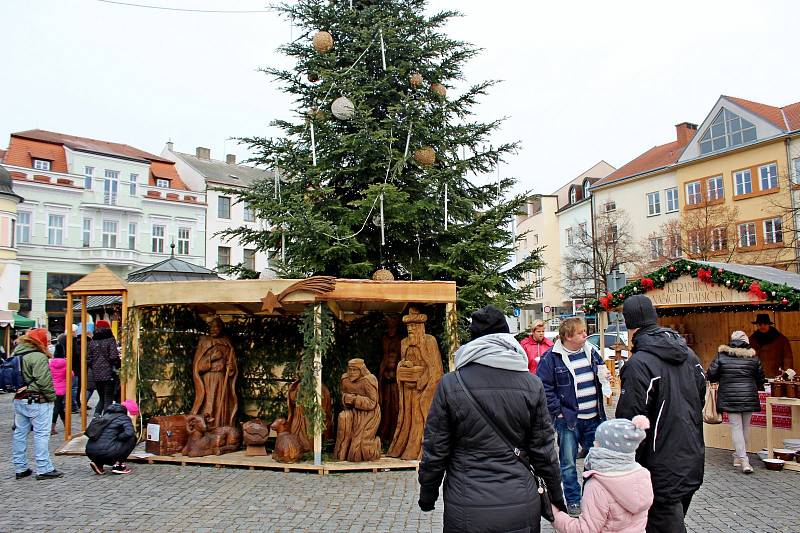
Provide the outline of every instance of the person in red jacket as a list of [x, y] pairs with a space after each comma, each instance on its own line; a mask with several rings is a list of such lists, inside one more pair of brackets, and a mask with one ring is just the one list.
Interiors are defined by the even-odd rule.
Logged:
[[527, 355], [528, 359], [528, 367], [530, 372], [535, 374], [540, 358], [554, 343], [545, 337], [545, 326], [543, 320], [536, 320], [531, 327], [531, 335], [523, 339], [520, 343]]

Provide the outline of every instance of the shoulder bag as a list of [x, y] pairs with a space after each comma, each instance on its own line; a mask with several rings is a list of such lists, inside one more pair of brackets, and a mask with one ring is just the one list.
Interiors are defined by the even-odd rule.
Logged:
[[551, 499], [545, 483], [541, 477], [537, 475], [533, 467], [528, 460], [526, 452], [511, 444], [510, 440], [506, 436], [495, 424], [478, 403], [464, 383], [459, 370], [455, 370], [455, 375], [468, 400], [472, 405], [481, 417], [510, 449], [515, 456], [517, 460], [523, 464], [535, 481], [540, 500], [540, 515], [552, 523], [555, 518], [551, 506]]
[[705, 402], [703, 410], [703, 421], [707, 424], [718, 424], [722, 422], [722, 416], [717, 409], [717, 403], [718, 383], [707, 383]]

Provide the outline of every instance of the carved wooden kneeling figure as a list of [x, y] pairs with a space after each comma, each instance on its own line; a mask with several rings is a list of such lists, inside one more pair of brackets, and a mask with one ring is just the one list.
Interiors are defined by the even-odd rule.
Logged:
[[188, 435], [187, 442], [181, 453], [189, 457], [200, 457], [210, 455], [219, 455], [239, 450], [241, 441], [241, 433], [239, 429], [234, 427], [220, 427], [209, 430], [207, 422], [211, 420], [197, 415], [188, 415], [187, 420], [187, 429]]
[[272, 457], [275, 461], [285, 463], [295, 463], [301, 458], [304, 452], [299, 438], [294, 434], [289, 432], [286, 419], [282, 418], [277, 418], [270, 427], [277, 433], [276, 441]]

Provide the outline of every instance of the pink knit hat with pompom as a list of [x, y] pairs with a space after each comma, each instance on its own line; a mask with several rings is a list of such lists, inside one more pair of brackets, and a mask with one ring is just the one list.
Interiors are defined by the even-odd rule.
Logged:
[[133, 400], [126, 400], [120, 403], [127, 409], [129, 415], [136, 416], [140, 413], [138, 404]]

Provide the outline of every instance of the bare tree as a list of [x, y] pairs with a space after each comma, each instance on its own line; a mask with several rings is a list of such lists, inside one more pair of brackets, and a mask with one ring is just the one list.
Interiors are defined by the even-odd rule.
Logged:
[[684, 254], [693, 259], [730, 261], [739, 246], [740, 240], [737, 230], [738, 209], [721, 202], [717, 203], [705, 201], [701, 204], [685, 210], [681, 213], [679, 225], [682, 239], [682, 246]]
[[[798, 255], [798, 247], [800, 243], [800, 189], [798, 185], [800, 181], [800, 175], [792, 175], [792, 171], [778, 175], [779, 193], [770, 195], [767, 200], [770, 207], [767, 211], [781, 218], [781, 228], [777, 229], [773, 226], [772, 241], [767, 248], [762, 246], [755, 260], [760, 264], [766, 264], [790, 267], [795, 271], [800, 271], [800, 259]], [[789, 259], [786, 258], [786, 249], [791, 249], [792, 253]]]

